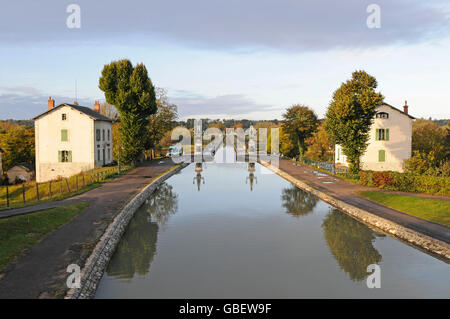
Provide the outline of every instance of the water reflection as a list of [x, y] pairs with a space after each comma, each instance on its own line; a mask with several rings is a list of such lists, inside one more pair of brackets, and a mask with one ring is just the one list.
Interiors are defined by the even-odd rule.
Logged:
[[255, 175], [255, 163], [253, 162], [249, 162], [248, 165], [248, 170], [249, 174], [246, 178], [246, 185], [249, 181], [250, 183], [250, 190], [253, 191], [253, 187], [255, 182], [257, 183], [257, 178]]
[[373, 240], [377, 237], [384, 237], [384, 235], [376, 233], [368, 227], [336, 209], [331, 209], [323, 221], [322, 226], [325, 240], [331, 252], [338, 263], [341, 269], [345, 271], [353, 281], [363, 281], [368, 275], [367, 270], [367, 266], [371, 264], [377, 264], [382, 260], [382, 256], [373, 245]]
[[203, 184], [205, 184], [205, 180], [204, 177], [201, 176], [201, 174], [203, 170], [202, 163], [198, 162], [199, 163], [195, 163], [195, 169], [196, 175], [193, 179], [193, 184], [197, 183], [197, 188], [199, 192], [200, 190], [200, 188], [203, 181]]
[[106, 271], [109, 276], [126, 279], [133, 278], [135, 274], [144, 275], [148, 273], [156, 252], [157, 239], [159, 228], [164, 226], [167, 222], [170, 216], [176, 213], [178, 209], [178, 197], [170, 185], [163, 183], [152, 195], [144, 205], [139, 209], [131, 220], [108, 266]]
[[309, 193], [306, 192], [293, 185], [291, 187], [283, 189], [281, 198], [282, 200], [282, 205], [286, 210], [287, 213], [295, 217], [304, 216], [312, 212], [318, 201], [318, 198]]

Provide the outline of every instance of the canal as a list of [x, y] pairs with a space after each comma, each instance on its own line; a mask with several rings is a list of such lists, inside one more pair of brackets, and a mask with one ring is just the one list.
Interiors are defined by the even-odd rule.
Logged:
[[[201, 168], [193, 163], [166, 181], [139, 210], [131, 221], [110, 262], [97, 290], [96, 298], [349, 298], [450, 298], [450, 269], [449, 264], [370, 228], [315, 197], [299, 189], [259, 164], [253, 167], [245, 163], [234, 164], [203, 164]], [[379, 264], [381, 271], [381, 288], [369, 289], [366, 284], [368, 264]]]

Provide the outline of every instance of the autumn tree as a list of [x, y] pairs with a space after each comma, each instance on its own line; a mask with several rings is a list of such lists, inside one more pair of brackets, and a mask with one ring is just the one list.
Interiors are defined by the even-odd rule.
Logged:
[[350, 172], [357, 173], [360, 168], [360, 158], [364, 153], [368, 144], [370, 128], [376, 113], [376, 107], [383, 102], [383, 96], [374, 90], [377, 88], [377, 82], [375, 78], [364, 71], [356, 71], [352, 73], [352, 78], [344, 83], [334, 92], [333, 97], [326, 114], [326, 118], [325, 127], [330, 136], [332, 142], [341, 145], [344, 154], [346, 155], [350, 165]]
[[311, 160], [320, 161], [325, 161], [330, 162], [333, 158], [334, 146], [330, 139], [328, 132], [326, 131], [323, 122], [319, 127], [317, 131], [313, 133], [313, 135], [305, 142], [308, 144], [308, 148], [304, 156]]
[[133, 67], [132, 63], [128, 59], [118, 61], [114, 61], [104, 66], [99, 82], [99, 88], [104, 92], [107, 103], [114, 105], [119, 112], [121, 125], [120, 127], [121, 143], [123, 150], [121, 154], [121, 159], [127, 163], [135, 162], [143, 152], [146, 146], [148, 130], [149, 116], [157, 111], [157, 107], [154, 87], [149, 77], [145, 65], [139, 64]]
[[165, 136], [167, 132], [170, 132], [175, 125], [175, 121], [177, 120], [178, 116], [177, 107], [175, 104], [171, 104], [168, 100], [167, 94], [166, 90], [160, 88], [156, 88], [157, 101], [156, 101], [158, 109], [156, 113], [151, 115], [149, 118], [148, 129], [148, 138], [147, 142], [146, 149], [150, 149], [161, 148], [160, 141]]
[[2, 147], [5, 152], [2, 157], [3, 169], [5, 172], [14, 166], [20, 163], [24, 163], [30, 166], [34, 166], [35, 156], [35, 136], [33, 128], [26, 128], [23, 126], [14, 126], [5, 133], [7, 134], [2, 134]]
[[449, 132], [448, 126], [444, 127], [439, 126], [438, 123], [431, 121], [422, 119], [418, 119], [413, 122], [412, 133], [412, 149], [414, 153], [416, 151], [421, 154], [429, 154], [434, 151], [434, 161], [433, 166], [437, 166], [444, 161], [449, 160], [450, 150], [450, 146], [448, 142], [449, 136], [448, 138]]
[[316, 114], [309, 107], [302, 105], [294, 105], [287, 109], [287, 111], [283, 115], [284, 120], [282, 124], [283, 131], [290, 137], [292, 144], [296, 143], [298, 148], [298, 155], [302, 158], [306, 149], [306, 144], [305, 142], [307, 138], [311, 137], [313, 133], [317, 130], [318, 123], [318, 119]]

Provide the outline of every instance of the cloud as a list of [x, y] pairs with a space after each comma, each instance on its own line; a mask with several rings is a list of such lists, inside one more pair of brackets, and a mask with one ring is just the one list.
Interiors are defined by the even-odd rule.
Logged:
[[[45, 95], [35, 88], [27, 87], [0, 87], [0, 120], [11, 119], [30, 119], [47, 110], [48, 95]], [[73, 103], [73, 98], [58, 95], [54, 96], [52, 94], [52, 98], [55, 99], [55, 105], [58, 105], [62, 103]], [[92, 103], [87, 99], [79, 99], [78, 101], [80, 105], [88, 106]]]
[[170, 101], [178, 106], [178, 111], [181, 118], [187, 118], [191, 117], [196, 118], [204, 117], [215, 118], [232, 117], [237, 119], [240, 118], [244, 118], [256, 113], [260, 116], [274, 111], [280, 110], [276, 106], [257, 103], [241, 94], [233, 94], [221, 95], [213, 97], [209, 97], [186, 91], [182, 92], [178, 91], [170, 95]]
[[[293, 51], [327, 50], [335, 48], [359, 48], [376, 47], [401, 43], [412, 43], [447, 36], [449, 29], [449, 18], [450, 6], [447, 0], [339, 0], [188, 0], [129, 0], [125, 2], [105, 0], [78, 0], [81, 10], [81, 29], [67, 29], [66, 22], [68, 15], [66, 8], [72, 1], [58, 1], [50, 0], [32, 1], [17, 0], [4, 3], [0, 11], [0, 39], [1, 43], [48, 42], [69, 43], [88, 42], [94, 45], [103, 40], [115, 40], [125, 38], [129, 41], [137, 40], [141, 43], [157, 40], [195, 47], [220, 50], [247, 51], [266, 49]], [[375, 2], [381, 6], [381, 29], [370, 29], [366, 27], [367, 6]]]

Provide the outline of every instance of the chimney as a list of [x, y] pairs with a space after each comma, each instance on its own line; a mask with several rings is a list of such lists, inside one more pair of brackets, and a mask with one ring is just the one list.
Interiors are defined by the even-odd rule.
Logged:
[[404, 112], [404, 113], [408, 114], [408, 107], [407, 102], [405, 99]]
[[95, 101], [94, 106], [94, 111], [99, 112], [100, 112], [100, 106], [99, 101]]
[[79, 105], [77, 101], [74, 101], [73, 104], [74, 105], [78, 106]]
[[48, 100], [48, 110], [50, 110], [55, 107], [55, 103], [54, 99], [51, 98], [51, 95]]

